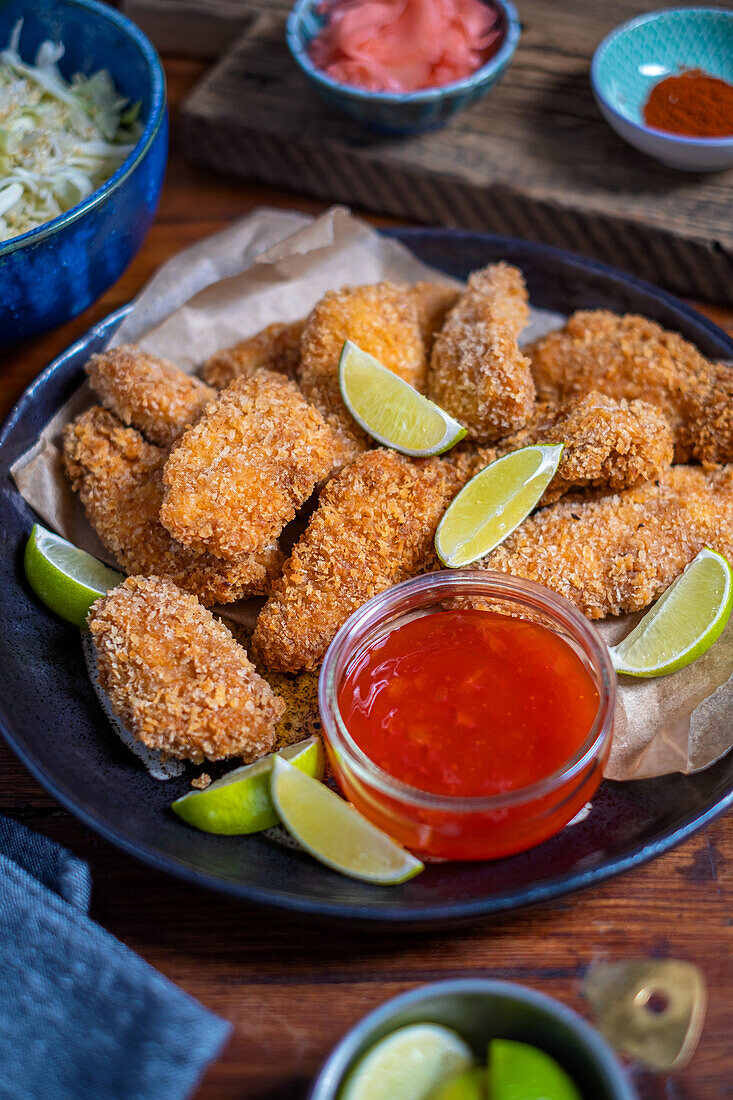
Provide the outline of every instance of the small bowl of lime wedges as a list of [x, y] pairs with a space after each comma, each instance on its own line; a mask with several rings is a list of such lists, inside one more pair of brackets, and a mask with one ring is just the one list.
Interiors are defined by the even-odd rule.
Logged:
[[520, 1096], [525, 1100], [638, 1100], [637, 1094], [605, 1040], [588, 1023], [561, 1003], [526, 987], [512, 983], [482, 979], [462, 979], [424, 985], [388, 1001], [355, 1025], [334, 1049], [312, 1085], [309, 1100], [511, 1100]]

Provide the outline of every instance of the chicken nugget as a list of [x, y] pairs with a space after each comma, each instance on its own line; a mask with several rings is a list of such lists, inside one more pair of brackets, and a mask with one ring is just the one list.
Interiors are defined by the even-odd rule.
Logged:
[[231, 564], [206, 553], [198, 553], [176, 542], [158, 520], [163, 496], [162, 473], [167, 456], [166, 451], [149, 443], [134, 429], [124, 427], [110, 412], [93, 406], [65, 428], [63, 446], [64, 466], [73, 488], [79, 495], [92, 527], [125, 572], [146, 575], [155, 574], [169, 579], [207, 604], [228, 603], [238, 599], [267, 592], [274, 574], [280, 570], [283, 558], [276, 543]]
[[493, 552], [472, 568], [495, 570], [539, 582], [571, 601], [591, 619], [641, 610], [658, 598], [704, 546], [712, 547], [730, 558], [733, 553], [733, 466], [707, 473], [699, 467], [671, 466], [658, 479], [614, 495], [604, 495], [591, 500], [573, 499], [560, 502], [533, 514]]
[[104, 406], [114, 412], [123, 423], [139, 429], [151, 442], [168, 447], [180, 436], [187, 426], [196, 422], [206, 406], [215, 397], [215, 391], [198, 379], [185, 373], [168, 360], [149, 355], [133, 345], [122, 345], [92, 356], [85, 367], [90, 383]]
[[306, 397], [316, 406], [336, 432], [341, 444], [336, 465], [341, 466], [370, 445], [368, 437], [351, 417], [341, 397], [338, 375], [339, 361], [344, 342], [348, 339], [417, 389], [424, 391], [426, 360], [413, 290], [385, 283], [331, 290], [318, 302], [308, 318], [303, 335], [299, 383]]
[[573, 313], [565, 327], [545, 336], [526, 349], [540, 396], [558, 402], [593, 389], [616, 399], [640, 399], [659, 407], [668, 419], [674, 435], [676, 463], [695, 459], [709, 465], [733, 461], [733, 371], [723, 364], [710, 362], [678, 334], [667, 331], [646, 317], [630, 314], [620, 316], [604, 309]]
[[238, 757], [249, 764], [271, 750], [275, 743], [275, 725], [286, 707], [258, 673], [228, 629], [193, 597], [167, 579], [153, 577], [131, 577], [91, 605], [88, 620], [97, 658], [99, 681], [120, 721], [145, 745], [166, 755], [198, 762]]
[[294, 322], [271, 324], [253, 336], [217, 352], [207, 360], [202, 369], [203, 378], [214, 387], [222, 389], [236, 378], [250, 375], [261, 368], [284, 374], [291, 379], [296, 379], [300, 362], [301, 340], [306, 320], [299, 320]]
[[428, 377], [428, 390], [431, 398], [466, 427], [469, 438], [480, 444], [491, 443], [524, 425], [532, 414], [535, 395], [529, 361], [519, 350], [517, 340], [529, 317], [528, 296], [520, 270], [503, 263], [498, 263], [471, 274], [467, 288], [449, 314], [434, 344]]
[[236, 561], [246, 554], [259, 552], [274, 540], [332, 468], [335, 448], [333, 433], [317, 410], [307, 402], [294, 383], [281, 375], [262, 370], [251, 376], [236, 379], [209, 405], [202, 418], [176, 444], [163, 469], [164, 497], [160, 513], [161, 522], [178, 541], [199, 551], [208, 551], [223, 559]]
[[461, 290], [448, 284], [434, 283], [422, 281], [414, 284], [413, 291], [420, 330], [428, 359], [431, 353], [436, 338], [445, 321], [447, 314], [457, 302], [461, 294]]
[[269, 669], [292, 672], [316, 669], [333, 637], [349, 616], [370, 598], [394, 584], [424, 571], [434, 560], [433, 539], [440, 517], [463, 480], [454, 468], [440, 459], [411, 460], [391, 450], [381, 449], [364, 452], [327, 484], [308, 526], [285, 565], [283, 574], [258, 619], [252, 640], [254, 649]]

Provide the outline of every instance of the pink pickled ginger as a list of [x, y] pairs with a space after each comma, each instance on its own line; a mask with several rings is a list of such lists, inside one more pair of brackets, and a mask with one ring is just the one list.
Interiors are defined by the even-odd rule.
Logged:
[[488, 59], [490, 49], [500, 37], [497, 10], [481, 0], [324, 0], [318, 9], [328, 22], [310, 44], [309, 51], [314, 63], [336, 81], [371, 91], [409, 92], [454, 82], [470, 75]]

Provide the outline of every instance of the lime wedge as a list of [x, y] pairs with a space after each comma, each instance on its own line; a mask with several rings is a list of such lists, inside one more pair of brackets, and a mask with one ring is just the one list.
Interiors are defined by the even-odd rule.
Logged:
[[350, 1073], [339, 1093], [339, 1100], [428, 1100], [440, 1085], [471, 1065], [474, 1061], [471, 1051], [457, 1033], [440, 1025], [426, 1023], [406, 1026], [385, 1037], [369, 1050]]
[[581, 1100], [581, 1094], [569, 1076], [553, 1058], [532, 1045], [504, 1039], [495, 1039], [489, 1044], [488, 1093], [491, 1100]]
[[459, 1074], [430, 1094], [430, 1100], [490, 1100], [487, 1090], [487, 1074], [484, 1067], [475, 1067]]
[[670, 586], [628, 636], [610, 650], [612, 662], [617, 672], [639, 677], [663, 676], [684, 667], [702, 655], [718, 638], [727, 624], [733, 605], [733, 572], [729, 563], [722, 555], [709, 549], [703, 549]]
[[466, 435], [465, 428], [435, 404], [349, 340], [344, 343], [339, 364], [339, 381], [342, 397], [350, 413], [361, 427], [380, 443], [410, 456], [420, 457], [440, 454], [446, 451]]
[[556, 472], [564, 444], [543, 446], [533, 445], [509, 453], [490, 464], [473, 477], [449, 505], [436, 531], [435, 545], [438, 556], [445, 566], [455, 568], [468, 565], [485, 556], [513, 532], [536, 506]]
[[377, 884], [388, 885], [401, 883], [423, 871], [423, 864], [393, 841], [390, 837], [368, 821], [349, 804], [326, 786], [295, 768], [280, 756], [275, 759], [271, 775], [271, 797], [282, 822], [290, 833], [314, 858], [343, 874]]
[[101, 596], [124, 580], [124, 576], [59, 536], [35, 523], [25, 549], [24, 562], [26, 577], [37, 596], [54, 612], [77, 626], [84, 627], [90, 606]]
[[171, 807], [176, 814], [189, 824], [205, 832], [223, 835], [243, 835], [265, 830], [277, 824], [279, 819], [270, 797], [270, 774], [275, 756], [281, 756], [303, 772], [317, 779], [322, 777], [324, 769], [324, 754], [320, 737], [311, 737], [305, 741], [283, 748], [277, 753], [270, 754], [251, 764], [233, 770], [201, 791], [192, 791], [173, 802]]

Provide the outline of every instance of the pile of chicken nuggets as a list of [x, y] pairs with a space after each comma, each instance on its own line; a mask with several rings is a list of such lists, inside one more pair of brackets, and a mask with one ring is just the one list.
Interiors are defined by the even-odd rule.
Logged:
[[[542, 583], [570, 600], [592, 619], [640, 610], [653, 601], [705, 545], [733, 557], [733, 385], [732, 369], [706, 360], [691, 344], [646, 318], [597, 310], [574, 313], [564, 327], [521, 349], [518, 340], [529, 318], [528, 296], [521, 271], [501, 262], [471, 274], [465, 289], [430, 283], [346, 287], [326, 293], [305, 320], [274, 325], [210, 358], [197, 378], [128, 344], [92, 357], [86, 370], [100, 402], [65, 428], [64, 467], [94, 529], [129, 578], [92, 607], [89, 618], [102, 686], [123, 722], [149, 747], [196, 762], [237, 757], [249, 762], [272, 750], [285, 703], [265, 679], [318, 668], [336, 632], [366, 600], [400, 581], [441, 567], [434, 550], [434, 533], [447, 506], [471, 476], [502, 454], [531, 443], [565, 443], [558, 471], [534, 514], [474, 568], [497, 570]], [[438, 404], [467, 428], [466, 439], [445, 456], [413, 460], [374, 443], [351, 417], [339, 394], [338, 357], [347, 338]], [[247, 651], [208, 608], [254, 596], [266, 597]], [[284, 530], [307, 506], [311, 518], [286, 559], [280, 547]]]

